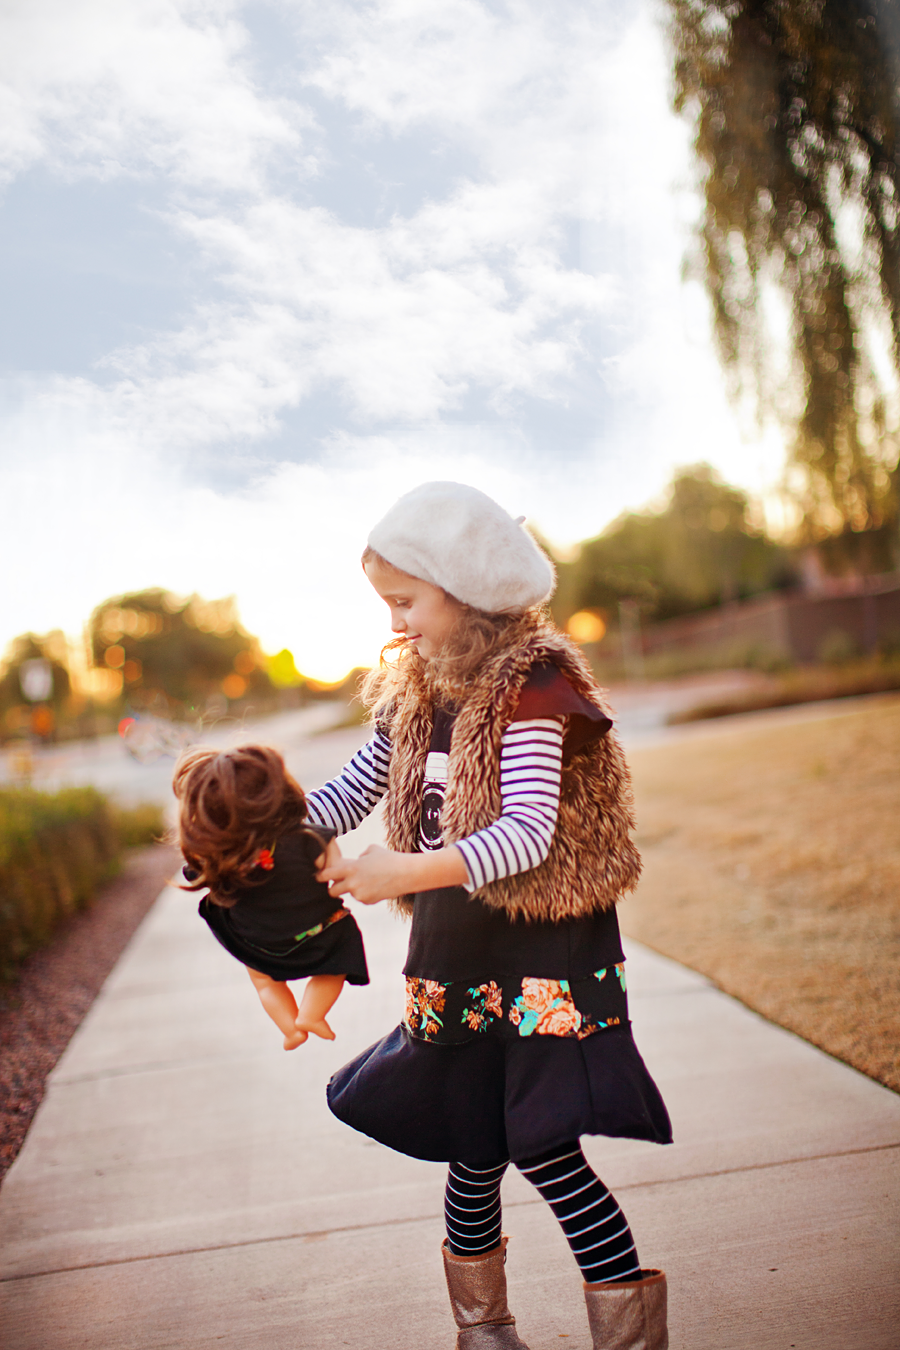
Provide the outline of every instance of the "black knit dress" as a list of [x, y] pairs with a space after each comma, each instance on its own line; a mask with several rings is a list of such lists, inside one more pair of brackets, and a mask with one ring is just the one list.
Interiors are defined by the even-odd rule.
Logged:
[[[407, 994], [405, 1021], [335, 1074], [328, 1088], [329, 1107], [342, 1121], [396, 1150], [418, 1158], [483, 1165], [533, 1157], [586, 1133], [671, 1143], [671, 1128], [666, 1108], [631, 1036], [620, 933], [615, 909], [557, 923], [516, 921], [472, 898], [461, 886], [416, 894], [406, 966]], [[517, 719], [568, 716], [567, 754], [610, 727], [609, 720], [576, 694], [560, 674], [540, 669], [523, 689]], [[423, 797], [421, 831], [426, 840], [439, 818], [441, 784], [428, 781]], [[449, 754], [454, 719], [450, 713], [437, 713], [430, 751], [438, 756]]]

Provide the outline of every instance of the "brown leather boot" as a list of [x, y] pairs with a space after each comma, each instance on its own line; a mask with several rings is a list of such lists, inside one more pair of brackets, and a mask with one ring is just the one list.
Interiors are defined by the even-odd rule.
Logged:
[[618, 1283], [583, 1284], [594, 1350], [667, 1350], [669, 1343], [667, 1327], [667, 1287], [665, 1274], [657, 1270], [643, 1270], [641, 1280]]
[[442, 1245], [445, 1272], [453, 1315], [458, 1329], [457, 1350], [529, 1350], [515, 1330], [515, 1319], [508, 1308], [505, 1269], [507, 1239], [504, 1235], [499, 1246], [486, 1254], [463, 1258], [452, 1253], [446, 1241]]

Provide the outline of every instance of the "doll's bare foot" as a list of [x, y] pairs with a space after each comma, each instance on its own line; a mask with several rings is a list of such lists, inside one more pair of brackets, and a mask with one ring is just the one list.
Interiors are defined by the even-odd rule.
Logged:
[[287, 1051], [297, 1048], [304, 1043], [308, 1038], [308, 1033], [305, 1029], [296, 1028], [294, 1031], [284, 1037], [283, 1048]]
[[330, 1027], [327, 1021], [324, 1019], [313, 1021], [302, 1020], [298, 1019], [297, 1026], [298, 1031], [302, 1031], [305, 1039], [307, 1033], [313, 1034], [323, 1039], [330, 1040], [335, 1040], [335, 1034]]

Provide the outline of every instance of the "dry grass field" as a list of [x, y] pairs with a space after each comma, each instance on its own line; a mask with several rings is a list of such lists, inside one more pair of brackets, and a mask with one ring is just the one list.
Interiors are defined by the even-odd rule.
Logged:
[[900, 1091], [900, 698], [888, 695], [820, 720], [733, 723], [703, 737], [689, 737], [632, 753], [644, 874], [637, 893], [619, 908], [624, 932], [701, 972], [742, 1002], [895, 1090]]

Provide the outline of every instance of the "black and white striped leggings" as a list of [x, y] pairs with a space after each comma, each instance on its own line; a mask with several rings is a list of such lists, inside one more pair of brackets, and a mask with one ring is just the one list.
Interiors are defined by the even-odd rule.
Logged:
[[[628, 1224], [616, 1200], [588, 1164], [577, 1140], [515, 1165], [547, 1201], [560, 1224], [585, 1280], [592, 1283], [640, 1279], [640, 1268], [634, 1241]], [[491, 1251], [499, 1245], [501, 1236], [501, 1211], [500, 1188], [508, 1163], [488, 1169], [476, 1169], [457, 1162], [450, 1165], [445, 1195], [445, 1219], [450, 1250], [456, 1255], [469, 1256]]]

